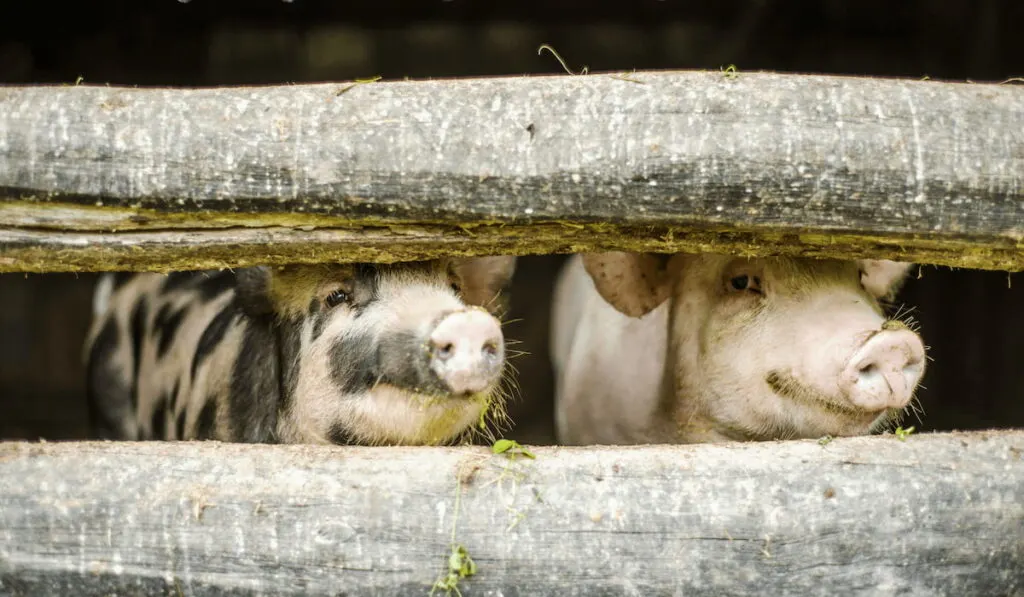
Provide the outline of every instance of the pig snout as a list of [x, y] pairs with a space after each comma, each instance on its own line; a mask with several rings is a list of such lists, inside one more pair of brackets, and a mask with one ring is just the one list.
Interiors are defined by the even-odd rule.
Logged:
[[919, 335], [907, 329], [883, 330], [873, 335], [857, 349], [845, 368], [843, 378], [849, 400], [856, 407], [872, 413], [891, 408], [904, 408], [910, 400], [924, 372], [925, 360], [925, 350]]
[[429, 350], [430, 368], [454, 395], [466, 395], [484, 391], [495, 382], [500, 375], [504, 359], [504, 348], [503, 335], [498, 321], [484, 310], [473, 309], [449, 314], [440, 320], [429, 336]]

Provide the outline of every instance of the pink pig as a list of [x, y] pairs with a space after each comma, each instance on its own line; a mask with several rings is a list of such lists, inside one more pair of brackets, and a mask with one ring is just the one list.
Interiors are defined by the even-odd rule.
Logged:
[[559, 442], [570, 444], [688, 443], [849, 436], [872, 433], [899, 418], [912, 399], [925, 368], [925, 348], [919, 336], [900, 321], [886, 318], [878, 301], [892, 298], [902, 284], [911, 265], [879, 260], [840, 261], [782, 257], [754, 259], [707, 254], [655, 255], [611, 252], [572, 257], [556, 282], [552, 329], [552, 352], [556, 375], [556, 413]]

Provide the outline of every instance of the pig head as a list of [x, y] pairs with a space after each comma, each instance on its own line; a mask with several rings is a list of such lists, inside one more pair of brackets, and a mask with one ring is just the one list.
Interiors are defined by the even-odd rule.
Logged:
[[124, 272], [102, 276], [95, 293], [93, 323], [85, 347], [88, 404], [96, 433], [105, 439], [148, 439], [377, 445], [454, 443], [480, 432], [487, 421], [503, 424], [507, 377], [505, 339], [498, 316], [506, 309], [506, 288], [514, 271], [515, 257], [485, 256], [387, 264], [313, 264], [160, 274]]
[[650, 254], [602, 253], [577, 256], [568, 264], [556, 290], [553, 345], [557, 382], [557, 420], [562, 442], [573, 443], [707, 442], [848, 436], [871, 433], [898, 419], [912, 399], [925, 368], [925, 348], [919, 336], [902, 322], [886, 318], [880, 303], [895, 296], [911, 265], [879, 260], [821, 260], [785, 257], [754, 259], [711, 254], [659, 256]]

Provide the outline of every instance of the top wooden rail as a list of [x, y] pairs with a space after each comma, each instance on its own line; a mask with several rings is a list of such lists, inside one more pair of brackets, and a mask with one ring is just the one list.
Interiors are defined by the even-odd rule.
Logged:
[[150, 89], [85, 86], [0, 87], [0, 271], [159, 270], [320, 261], [393, 261], [447, 254], [538, 254], [608, 249], [879, 257], [944, 265], [1015, 271], [1024, 269], [1024, 90], [1022, 86], [760, 73], [638, 72], [558, 76], [196, 89]]

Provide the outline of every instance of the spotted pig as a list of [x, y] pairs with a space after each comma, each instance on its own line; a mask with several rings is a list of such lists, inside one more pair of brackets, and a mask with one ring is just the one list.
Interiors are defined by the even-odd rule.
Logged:
[[515, 257], [484, 257], [382, 265], [309, 265], [202, 272], [105, 274], [95, 292], [93, 321], [85, 347], [90, 411], [98, 435], [112, 439], [217, 440], [234, 442], [433, 445], [453, 442], [470, 432], [489, 415], [501, 414], [505, 390], [505, 346], [499, 319], [505, 301], [503, 292], [514, 270]]

